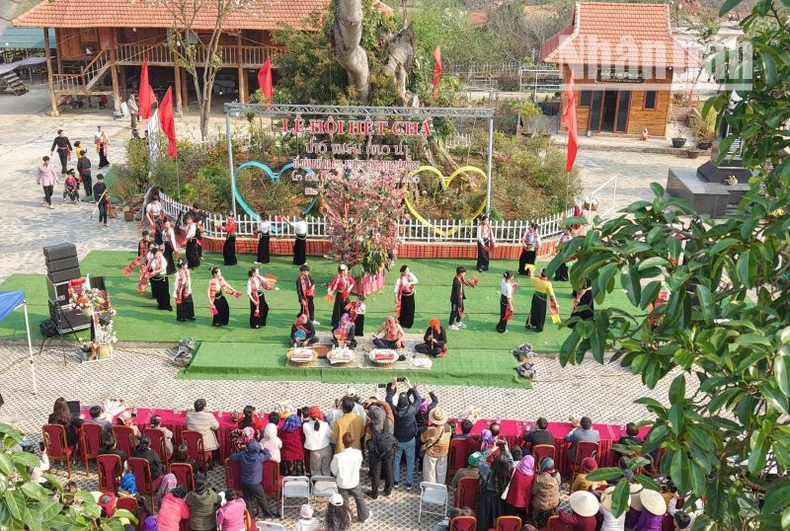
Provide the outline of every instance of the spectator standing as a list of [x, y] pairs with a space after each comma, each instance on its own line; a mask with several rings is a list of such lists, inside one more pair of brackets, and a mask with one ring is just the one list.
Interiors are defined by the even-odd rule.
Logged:
[[394, 435], [398, 442], [398, 449], [395, 454], [393, 466], [394, 488], [398, 488], [400, 477], [400, 467], [402, 458], [405, 453], [406, 461], [406, 488], [411, 489], [413, 485], [416, 450], [417, 423], [416, 416], [422, 400], [416, 386], [412, 387], [407, 378], [405, 382], [408, 388], [408, 392], [403, 392], [398, 395], [397, 402], [392, 401], [397, 389], [396, 381], [387, 383], [386, 400], [395, 406], [392, 412], [394, 419]]
[[187, 494], [185, 501], [190, 510], [189, 525], [190, 531], [212, 531], [216, 529], [216, 515], [215, 511], [221, 500], [219, 496], [214, 489], [210, 488], [207, 477], [204, 473], [198, 473], [195, 477], [195, 489]]
[[530, 505], [532, 496], [532, 486], [534, 479], [534, 470], [535, 464], [534, 457], [530, 455], [525, 455], [520, 459], [510, 480], [507, 494], [505, 499], [508, 513], [520, 517], [524, 522]]
[[262, 445], [269, 453], [271, 460], [277, 463], [281, 463], [281, 449], [283, 446], [283, 442], [277, 435], [277, 423], [271, 422], [264, 427]]
[[302, 476], [305, 474], [304, 465], [304, 436], [302, 430], [302, 421], [300, 415], [295, 413], [287, 417], [284, 422], [281, 432], [281, 438], [283, 446], [282, 451], [282, 460], [280, 464], [280, 474], [283, 476]]
[[44, 195], [44, 206], [46, 206], [50, 209], [54, 209], [51, 200], [55, 184], [60, 184], [56, 173], [50, 162], [50, 158], [46, 156], [42, 158], [42, 163], [37, 170], [37, 184], [43, 187]]
[[130, 115], [130, 125], [132, 129], [136, 128], [137, 124], [138, 117], [139, 111], [139, 107], [134, 92], [131, 92], [127, 100], [127, 104]]
[[422, 475], [423, 481], [444, 484], [446, 480], [447, 466], [447, 461], [452, 433], [447, 424], [447, 414], [443, 408], [437, 406], [429, 412], [429, 425], [420, 438], [424, 454]]
[[398, 447], [398, 443], [393, 434], [394, 427], [392, 421], [388, 418], [384, 409], [378, 406], [372, 406], [368, 411], [368, 429], [370, 434], [368, 447], [369, 469], [371, 484], [371, 491], [367, 494], [373, 499], [377, 499], [381, 478], [385, 481], [383, 495], [390, 496], [393, 486], [393, 459]]
[[332, 432], [328, 423], [323, 420], [323, 415], [318, 406], [312, 406], [309, 411], [310, 421], [303, 424], [302, 428], [305, 439], [304, 447], [310, 452], [310, 470], [314, 475], [318, 474], [328, 476], [332, 473], [330, 467], [333, 454], [331, 446], [332, 436]]
[[561, 481], [561, 477], [558, 471], [555, 470], [554, 459], [547, 457], [540, 462], [539, 474], [534, 478], [532, 489], [532, 499], [531, 503], [532, 511], [529, 523], [538, 528], [542, 528], [546, 526], [549, 518], [553, 513], [559, 504], [559, 492]]
[[357, 518], [359, 522], [365, 522], [370, 518], [371, 514], [368, 510], [359, 482], [360, 478], [359, 474], [363, 461], [362, 451], [355, 447], [355, 436], [350, 432], [344, 432], [341, 439], [343, 450], [334, 455], [331, 465], [331, 470], [337, 481], [338, 490], [347, 506], [350, 495], [354, 498], [357, 511]]
[[242, 492], [247, 507], [251, 514], [256, 511], [256, 506], [264, 516], [279, 518], [276, 510], [272, 510], [270, 503], [262, 487], [263, 473], [263, 463], [271, 458], [269, 452], [256, 441], [250, 441], [245, 450], [231, 454], [230, 459], [239, 462], [241, 467], [241, 474]]
[[343, 438], [343, 433], [351, 433], [354, 448], [358, 450], [362, 449], [361, 440], [364, 436], [365, 422], [364, 418], [353, 412], [357, 402], [349, 395], [342, 397], [341, 404], [343, 415], [335, 421], [333, 429], [333, 437], [336, 443], [335, 453], [342, 452], [345, 448], [345, 444]]

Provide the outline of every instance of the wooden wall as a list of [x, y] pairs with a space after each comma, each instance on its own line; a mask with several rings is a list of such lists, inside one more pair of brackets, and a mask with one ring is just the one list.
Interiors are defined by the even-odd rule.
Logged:
[[668, 90], [657, 91], [656, 100], [656, 108], [653, 110], [644, 109], [644, 103], [645, 91], [632, 91], [630, 105], [629, 119], [626, 134], [633, 135], [641, 135], [643, 128], [647, 128], [650, 135], [663, 137], [666, 133], [671, 96], [671, 92]]

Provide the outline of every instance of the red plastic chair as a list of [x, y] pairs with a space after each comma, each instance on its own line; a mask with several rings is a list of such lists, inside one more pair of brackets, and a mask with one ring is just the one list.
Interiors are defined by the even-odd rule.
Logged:
[[138, 492], [141, 496], [149, 496], [151, 499], [151, 507], [152, 511], [156, 511], [155, 502], [155, 488], [152, 481], [149, 462], [143, 458], [129, 457], [127, 460], [127, 465], [129, 469], [134, 475]]
[[115, 454], [105, 454], [97, 456], [96, 460], [99, 488], [99, 492], [117, 492], [119, 487], [123, 469], [121, 457]]
[[175, 475], [177, 483], [177, 485], [182, 485], [186, 487], [188, 491], [194, 490], [194, 472], [191, 465], [187, 463], [173, 463], [169, 465], [169, 472]]
[[577, 474], [581, 472], [581, 464], [582, 460], [588, 457], [593, 457], [597, 462], [597, 458], [599, 447], [598, 443], [587, 441], [581, 441], [576, 444], [574, 452], [574, 458], [571, 464], [570, 478], [570, 482], [573, 482]]
[[248, 510], [246, 508], [244, 512], [245, 529], [248, 531], [255, 531], [255, 527], [253, 525], [253, 521], [251, 516]]
[[189, 458], [197, 462], [200, 469], [204, 471], [209, 461], [207, 457], [204, 447], [203, 437], [201, 432], [194, 430], [184, 430], [182, 433], [182, 439], [187, 445]]
[[495, 524], [495, 531], [521, 531], [522, 527], [522, 522], [520, 517], [514, 516], [501, 516], [496, 519]]
[[141, 511], [138, 503], [136, 499], [132, 497], [122, 496], [124, 497], [118, 497], [116, 507], [118, 509], [122, 509], [127, 510], [134, 515], [138, 522], [134, 529], [142, 529], [141, 515]]
[[127, 456], [132, 456], [136, 443], [136, 437], [133, 428], [123, 425], [113, 425], [111, 430], [116, 440], [117, 448], [125, 452]]
[[477, 525], [476, 518], [472, 516], [459, 516], [451, 519], [449, 529], [451, 531], [476, 531]]
[[544, 458], [549, 457], [555, 460], [556, 449], [554, 445], [536, 445], [531, 449], [531, 453], [535, 460], [536, 468]]
[[262, 484], [265, 494], [279, 502], [280, 501], [281, 487], [279, 468], [279, 463], [270, 460], [263, 463], [263, 477]]
[[89, 476], [89, 461], [98, 457], [104, 432], [104, 427], [98, 423], [87, 422], [82, 425], [80, 440], [80, 444], [82, 452], [82, 457], [85, 464], [86, 472], [86, 476]]
[[225, 460], [225, 479], [227, 488], [238, 492], [242, 492], [241, 477], [241, 469], [239, 463], [227, 458]]
[[162, 463], [167, 463], [168, 459], [166, 443], [164, 433], [160, 429], [154, 428], [147, 428], [142, 431], [143, 433], [150, 438], [151, 442], [150, 448], [158, 454]]
[[455, 506], [457, 508], [467, 507], [476, 511], [478, 501], [479, 485], [479, 479], [475, 477], [467, 477], [459, 479], [458, 483], [458, 487], [456, 491]]
[[555, 515], [549, 518], [547, 522], [546, 531], [568, 531], [572, 529], [572, 526], [566, 524], [561, 521], [559, 516]]
[[446, 484], [449, 485], [457, 470], [466, 467], [469, 455], [472, 453], [472, 445], [470, 444], [468, 439], [452, 439], [450, 445], [447, 463], [448, 470], [446, 476]]
[[71, 471], [72, 449], [68, 446], [67, 441], [66, 429], [63, 425], [57, 424], [45, 424], [42, 429], [43, 435], [43, 441], [50, 461], [55, 462], [62, 461], [66, 463], [67, 469], [67, 477], [71, 478]]

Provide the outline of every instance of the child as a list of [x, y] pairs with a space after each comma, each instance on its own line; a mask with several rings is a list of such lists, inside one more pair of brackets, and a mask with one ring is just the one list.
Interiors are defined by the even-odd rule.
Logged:
[[477, 286], [477, 277], [473, 277], [471, 281], [465, 280], [466, 268], [462, 266], [458, 266], [456, 270], [456, 275], [453, 280], [450, 300], [451, 304], [451, 310], [449, 322], [449, 329], [454, 330], [465, 329], [466, 327], [462, 320], [464, 311], [464, 298], [465, 300], [464, 286], [468, 286], [474, 288]]
[[346, 305], [346, 311], [350, 314], [355, 326], [355, 337], [362, 337], [364, 334], [363, 327], [364, 329], [364, 319], [366, 311], [365, 300], [365, 296], [361, 294], [356, 294], [357, 300]]
[[282, 448], [282, 440], [277, 435], [277, 424], [271, 422], [264, 427], [263, 438], [261, 444], [264, 449], [268, 450], [271, 456], [270, 460], [277, 463], [280, 463], [281, 459], [280, 449]]
[[67, 171], [67, 176], [64, 183], [64, 190], [63, 195], [64, 201], [67, 197], [72, 203], [76, 203], [79, 199], [79, 184], [75, 176], [73, 168]]

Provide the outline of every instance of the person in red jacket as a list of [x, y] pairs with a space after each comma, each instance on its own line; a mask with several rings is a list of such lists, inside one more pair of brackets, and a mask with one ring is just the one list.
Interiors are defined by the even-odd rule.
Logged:
[[282, 443], [280, 469], [281, 476], [300, 476], [305, 475], [304, 462], [304, 437], [300, 415], [295, 413], [286, 418], [279, 433]]
[[180, 524], [182, 520], [187, 520], [190, 515], [190, 511], [184, 499], [187, 494], [186, 488], [182, 486], [178, 486], [164, 496], [158, 514], [158, 531], [180, 531]]
[[526, 514], [531, 502], [535, 463], [534, 457], [530, 455], [525, 455], [518, 463], [509, 483], [508, 492], [505, 500], [507, 505], [507, 513], [512, 515], [519, 516], [524, 522], [526, 519]]

